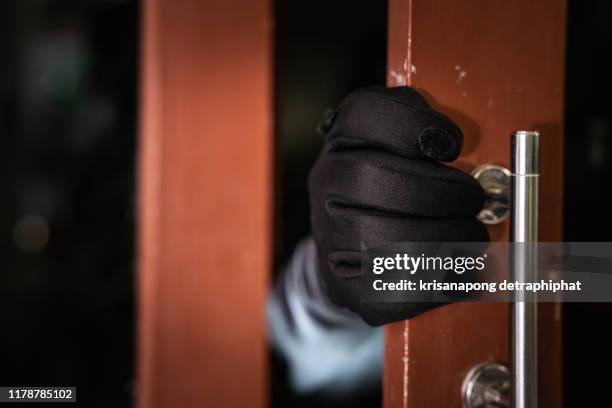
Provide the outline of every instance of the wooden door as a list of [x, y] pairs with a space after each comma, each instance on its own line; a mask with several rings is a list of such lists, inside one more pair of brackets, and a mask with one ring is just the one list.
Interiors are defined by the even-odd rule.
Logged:
[[267, 404], [267, 359], [264, 308], [271, 251], [272, 129], [271, 76], [271, 8], [269, 0], [146, 0], [143, 4], [142, 121], [139, 155], [139, 242], [138, 289], [139, 302], [138, 377], [138, 406], [142, 408], [248, 407], [261, 408]]
[[[468, 171], [481, 164], [492, 163], [509, 166], [509, 135], [513, 130], [534, 129], [541, 131], [540, 241], [561, 241], [562, 193], [562, 136], [564, 65], [565, 7], [564, 0], [469, 0], [389, 0], [388, 85], [412, 85], [425, 93], [434, 107], [448, 115], [463, 129], [465, 137], [464, 153], [454, 165]], [[509, 305], [502, 303], [452, 304], [410, 320], [389, 325], [386, 329], [384, 388], [384, 406], [388, 408], [406, 407], [410, 408], [461, 407], [460, 389], [463, 379], [471, 367], [486, 361], [509, 363]], [[561, 317], [559, 304], [541, 304], [539, 328], [540, 401], [541, 407], [559, 407], [561, 403]], [[508, 222], [489, 228], [492, 240], [508, 241]]]

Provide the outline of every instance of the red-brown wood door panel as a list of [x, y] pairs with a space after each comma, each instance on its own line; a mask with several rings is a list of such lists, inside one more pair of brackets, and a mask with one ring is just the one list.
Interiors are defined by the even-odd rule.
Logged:
[[[449, 116], [463, 129], [465, 136], [464, 153], [454, 165], [468, 171], [481, 164], [492, 163], [509, 166], [510, 133], [514, 130], [533, 129], [541, 131], [540, 240], [545, 241], [561, 241], [563, 84], [564, 71], [565, 1], [556, 0], [470, 0], [390, 0], [389, 12], [388, 85], [412, 85], [425, 93], [432, 105]], [[386, 408], [405, 407], [414, 408], [461, 407], [460, 385], [469, 369], [478, 363], [494, 360], [509, 364], [509, 305], [504, 303], [452, 304], [410, 320], [389, 325], [386, 329], [384, 404]], [[561, 406], [561, 329], [560, 304], [542, 304], [540, 308], [540, 403], [545, 407]], [[496, 241], [508, 241], [508, 222], [490, 228], [491, 238]]]
[[147, 0], [143, 2], [142, 123], [139, 151], [139, 256], [138, 279], [139, 311], [138, 368], [138, 406], [142, 408], [190, 407], [264, 407], [267, 403], [267, 364], [265, 302], [271, 251], [272, 130], [271, 37], [271, 3], [267, 0]]

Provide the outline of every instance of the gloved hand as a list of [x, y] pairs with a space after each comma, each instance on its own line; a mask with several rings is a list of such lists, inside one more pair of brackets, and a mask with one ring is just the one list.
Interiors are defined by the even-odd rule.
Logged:
[[488, 234], [485, 228], [475, 217], [483, 206], [485, 195], [479, 184], [468, 174], [440, 163], [453, 161], [459, 156], [463, 141], [461, 130], [448, 118], [432, 109], [418, 92], [408, 87], [387, 88], [373, 87], [356, 91], [344, 99], [336, 110], [327, 114], [319, 130], [326, 135], [326, 144], [309, 177], [312, 231], [317, 245], [318, 262], [323, 288], [334, 303], [355, 312], [372, 326], [412, 317], [436, 306], [436, 304], [414, 303], [365, 303], [360, 300], [361, 254], [362, 245], [368, 248], [390, 242], [427, 242], [488, 241]]

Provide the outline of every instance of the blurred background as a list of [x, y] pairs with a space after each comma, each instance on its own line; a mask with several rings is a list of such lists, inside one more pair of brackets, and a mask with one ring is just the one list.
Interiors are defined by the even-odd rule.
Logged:
[[[0, 327], [0, 385], [77, 385], [82, 405], [96, 407], [132, 407], [137, 387], [135, 380], [134, 229], [137, 218], [134, 209], [134, 172], [138, 122], [138, 106], [140, 7], [137, 0], [22, 0], [1, 3], [0, 140], [0, 177], [2, 189], [0, 204]], [[349, 3], [314, 0], [306, 2], [276, 2], [275, 77], [277, 159], [276, 270], [288, 259], [296, 242], [309, 233], [306, 177], [323, 140], [314, 132], [324, 110], [334, 106], [346, 93], [359, 87], [385, 83], [387, 5], [385, 1]], [[569, 1], [567, 54], [564, 224], [566, 241], [610, 241], [607, 188], [612, 177], [612, 80], [606, 77], [612, 70], [612, 60], [606, 58], [612, 49], [612, 3], [605, 0]], [[610, 305], [565, 304], [564, 365], [566, 407], [601, 406], [606, 396], [592, 389], [605, 390], [610, 377], [602, 367], [612, 365]], [[284, 381], [283, 364], [274, 357], [273, 403], [277, 406], [310, 406], [312, 399], [291, 395]]]
[[28, 0], [1, 2], [0, 7], [0, 59], [0, 182], [3, 190], [0, 205], [0, 326], [0, 384], [7, 386], [77, 384], [80, 401], [87, 401], [87, 406], [129, 407], [134, 393], [134, 172], [137, 123], [137, 99], [139, 36], [139, 6], [137, 1], [67, 1]]

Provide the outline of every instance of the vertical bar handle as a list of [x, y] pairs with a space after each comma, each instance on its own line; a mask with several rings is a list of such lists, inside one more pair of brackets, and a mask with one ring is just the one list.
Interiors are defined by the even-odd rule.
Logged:
[[[511, 241], [515, 243], [512, 260], [513, 280], [523, 282], [537, 280], [537, 252], [535, 244], [538, 240], [538, 200], [539, 178], [539, 133], [535, 131], [517, 131], [512, 133], [512, 194], [511, 217]], [[538, 382], [537, 323], [537, 302], [536, 295], [529, 294], [522, 297], [516, 298], [512, 305], [512, 326], [511, 331], [512, 343], [512, 402], [514, 408], [536, 408], [538, 403], [537, 386]]]

